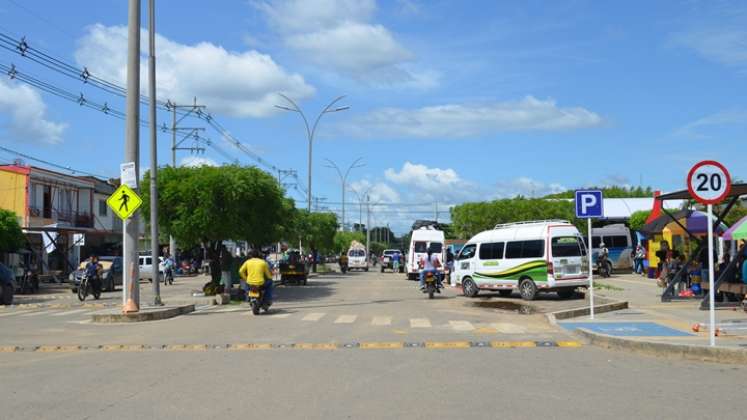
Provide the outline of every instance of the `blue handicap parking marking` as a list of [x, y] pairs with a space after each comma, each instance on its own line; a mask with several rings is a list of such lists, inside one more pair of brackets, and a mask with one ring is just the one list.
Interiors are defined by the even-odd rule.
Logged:
[[564, 328], [571, 331], [579, 328], [583, 328], [597, 333], [615, 336], [631, 336], [635, 337], [646, 336], [666, 336], [670, 337], [685, 336], [692, 336], [692, 334], [671, 328], [652, 322], [565, 322], [559, 324]]

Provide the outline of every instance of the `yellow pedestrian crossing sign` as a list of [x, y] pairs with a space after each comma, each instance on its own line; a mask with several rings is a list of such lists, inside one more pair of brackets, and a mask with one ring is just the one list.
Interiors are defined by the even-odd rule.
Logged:
[[107, 204], [117, 216], [118, 216], [123, 220], [125, 220], [132, 216], [135, 212], [142, 204], [142, 200], [135, 191], [125, 184], [121, 184], [111, 196], [106, 200]]

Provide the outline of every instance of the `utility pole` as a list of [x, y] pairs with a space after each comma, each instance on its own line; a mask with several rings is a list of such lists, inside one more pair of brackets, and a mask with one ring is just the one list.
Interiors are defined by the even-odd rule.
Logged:
[[[140, 0], [129, 0], [128, 11], [128, 54], [126, 108], [126, 125], [124, 159], [125, 163], [135, 162], [136, 183], [139, 178], [139, 125], [140, 117], [139, 113], [140, 99], [140, 40], [141, 4]], [[123, 313], [139, 312], [139, 264], [137, 252], [138, 240], [139, 214], [135, 213], [132, 217], [125, 220], [123, 230], [124, 234], [123, 243]]]
[[366, 237], [366, 262], [368, 265], [368, 260], [370, 256], [370, 225], [371, 221], [370, 216], [370, 196], [367, 192], [366, 194], [367, 214]]
[[[165, 108], [172, 110], [172, 125], [171, 129], [172, 135], [172, 145], [171, 149], [172, 155], [172, 167], [176, 168], [176, 150], [184, 150], [192, 152], [204, 152], [205, 148], [196, 145], [189, 147], [181, 147], [181, 144], [190, 137], [196, 138], [198, 132], [206, 130], [204, 128], [196, 127], [179, 127], [178, 124], [185, 118], [193, 113], [200, 113], [207, 107], [204, 105], [198, 105], [195, 97], [192, 105], [178, 105], [168, 101]], [[177, 258], [177, 244], [172, 235], [169, 239], [169, 254], [175, 261], [179, 261]], [[186, 109], [187, 111], [177, 121], [177, 113], [178, 109]], [[177, 132], [187, 133], [177, 142]]]
[[154, 306], [159, 306], [163, 305], [160, 294], [159, 267], [159, 258], [158, 209], [157, 168], [157, 142], [156, 99], [155, 30], [155, 0], [148, 0], [149, 52], [148, 60], [149, 68], [149, 88], [150, 106], [149, 110], [150, 136], [150, 150], [151, 154], [150, 171], [150, 219], [152, 270], [154, 301]]

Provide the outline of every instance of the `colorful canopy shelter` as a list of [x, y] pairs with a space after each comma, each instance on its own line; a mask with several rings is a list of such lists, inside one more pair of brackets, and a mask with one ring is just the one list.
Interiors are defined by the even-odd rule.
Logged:
[[[663, 293], [661, 298], [662, 302], [668, 302], [676, 299], [674, 292], [676, 285], [686, 280], [686, 274], [687, 266], [700, 257], [701, 253], [707, 248], [707, 242], [702, 235], [698, 236], [686, 226], [686, 223], [681, 223], [682, 215], [678, 214], [673, 214], [662, 207], [662, 212], [669, 216], [670, 220], [681, 228], [683, 233], [687, 235], [693, 243], [692, 249], [687, 262], [674, 276]], [[738, 202], [741, 196], [747, 195], [747, 183], [733, 184], [729, 194], [725, 199], [725, 206], [723, 206], [713, 222], [714, 230], [716, 233], [722, 226], [722, 222], [736, 203]], [[662, 201], [673, 200], [688, 200], [692, 199], [688, 190], [681, 190], [656, 197], [656, 200]], [[737, 259], [733, 259], [725, 269], [720, 271], [719, 277], [715, 283], [716, 291], [723, 281], [735, 272]], [[708, 309], [710, 305], [706, 296], [701, 302], [700, 309]], [[698, 227], [699, 222], [693, 221], [693, 226], [690, 228], [694, 230]], [[689, 218], [693, 213], [689, 213], [684, 218]], [[669, 224], [668, 223], [662, 229], [662, 233]], [[704, 223], [708, 223], [707, 218]]]
[[743, 240], [747, 239], [747, 215], [731, 227], [726, 230], [722, 236], [726, 240], [732, 241], [739, 240]]

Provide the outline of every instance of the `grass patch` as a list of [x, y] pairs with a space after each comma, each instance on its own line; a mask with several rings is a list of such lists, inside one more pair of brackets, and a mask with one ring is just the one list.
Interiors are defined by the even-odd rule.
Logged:
[[612, 285], [595, 281], [594, 284], [594, 289], [597, 290], [622, 291], [625, 289]]

